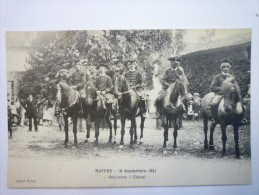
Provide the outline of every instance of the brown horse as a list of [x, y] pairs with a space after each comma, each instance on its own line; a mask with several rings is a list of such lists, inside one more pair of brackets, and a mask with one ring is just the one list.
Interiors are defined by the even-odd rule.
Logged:
[[208, 149], [207, 130], [208, 132], [208, 120], [214, 116], [215, 122], [211, 124], [210, 131], [209, 149], [214, 150], [213, 133], [215, 128], [217, 124], [221, 124], [222, 138], [223, 145], [222, 154], [223, 157], [226, 153], [226, 143], [227, 139], [226, 132], [226, 127], [229, 125], [233, 125], [234, 130], [235, 150], [236, 157], [238, 158], [240, 157], [239, 144], [238, 142], [239, 140], [238, 130], [242, 119], [244, 115], [244, 110], [241, 103], [241, 99], [239, 87], [233, 79], [226, 79], [222, 85], [223, 97], [220, 102], [216, 113], [212, 112], [210, 103], [214, 95], [213, 91], [209, 93], [202, 99], [201, 106], [201, 114], [203, 118], [205, 138], [204, 143], [204, 149]]
[[[64, 144], [66, 147], [69, 140], [68, 137], [68, 117], [71, 117], [73, 122], [74, 143], [74, 146], [78, 147], [77, 134], [77, 120], [80, 107], [79, 103], [79, 99], [80, 97], [79, 92], [74, 89], [71, 87], [65, 82], [61, 80], [57, 80], [59, 81], [54, 82], [56, 81], [50, 82], [50, 83], [47, 94], [48, 94], [47, 98], [54, 106], [54, 103], [53, 103], [56, 99], [56, 95], [58, 90], [61, 90], [61, 101], [60, 106], [63, 111], [64, 115], [64, 119], [65, 127], [64, 126], [65, 134], [65, 139]], [[57, 84], [59, 85], [60, 89], [57, 88]]]
[[[99, 94], [98, 96], [95, 90], [94, 91], [94, 86], [90, 84], [88, 84], [86, 88], [86, 97], [84, 102], [83, 103], [84, 117], [90, 119], [95, 123], [95, 144], [98, 145], [98, 141], [100, 125], [102, 120], [105, 119], [106, 122], [110, 131], [109, 142], [110, 144], [113, 138], [112, 133], [112, 124], [110, 118], [112, 110], [111, 108], [104, 108], [103, 105], [104, 103], [102, 98]], [[87, 124], [87, 128], [86, 141], [84, 142], [87, 142], [90, 137], [90, 126], [91, 125]], [[115, 135], [116, 133], [116, 127], [115, 129]], [[88, 121], [90, 120], [85, 120]]]
[[164, 137], [163, 148], [166, 148], [167, 146], [166, 142], [168, 141], [168, 130], [170, 125], [170, 121], [171, 121], [174, 128], [173, 137], [174, 135], [174, 143], [173, 147], [176, 148], [177, 146], [177, 131], [179, 128], [180, 121], [181, 117], [184, 112], [183, 103], [182, 105], [182, 100], [186, 98], [188, 93], [187, 88], [187, 84], [184, 79], [179, 78], [168, 88], [162, 98], [162, 116], [164, 131]]
[[[119, 96], [118, 104], [119, 102], [119, 111], [121, 118], [121, 135], [120, 148], [123, 148], [124, 144], [125, 124], [127, 118], [131, 121], [130, 134], [131, 138], [130, 139], [130, 146], [137, 142], [137, 134], [136, 117], [139, 116], [141, 117], [141, 122], [140, 126], [141, 130], [140, 141], [143, 137], [143, 133], [145, 118], [142, 113], [140, 109], [140, 105], [139, 98], [135, 90], [131, 89], [128, 84], [124, 76], [123, 76], [116, 74], [114, 77], [114, 88], [115, 96]], [[133, 141], [133, 137], [134, 135], [134, 139]]]

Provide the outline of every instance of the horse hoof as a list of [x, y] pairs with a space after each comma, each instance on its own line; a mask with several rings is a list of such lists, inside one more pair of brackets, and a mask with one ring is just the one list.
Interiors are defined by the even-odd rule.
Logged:
[[87, 138], [84, 142], [84, 143], [88, 143], [89, 141]]
[[176, 149], [177, 147], [176, 143], [175, 145], [174, 143], [173, 148]]
[[165, 156], [166, 155], [168, 154], [167, 150], [163, 150], [162, 152]]
[[118, 142], [114, 141], [113, 140], [113, 144], [116, 144]]
[[211, 150], [215, 150], [215, 149], [214, 145], [210, 145], [212, 146], [209, 146], [210, 151]]
[[208, 145], [204, 145], [204, 150], [208, 150]]
[[120, 145], [119, 148], [119, 149], [123, 149], [124, 147], [124, 145]]

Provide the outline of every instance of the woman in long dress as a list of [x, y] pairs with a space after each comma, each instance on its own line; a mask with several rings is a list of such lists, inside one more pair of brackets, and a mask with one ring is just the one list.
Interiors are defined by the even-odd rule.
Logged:
[[43, 116], [43, 121], [45, 121], [45, 125], [48, 126], [52, 124], [54, 113], [54, 108], [50, 106], [48, 100], [44, 103]]

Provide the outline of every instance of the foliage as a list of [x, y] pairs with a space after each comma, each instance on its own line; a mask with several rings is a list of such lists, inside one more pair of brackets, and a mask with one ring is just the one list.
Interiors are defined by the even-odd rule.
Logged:
[[141, 71], [144, 78], [144, 82], [148, 90], [153, 88], [152, 76], [153, 77], [154, 62], [168, 57], [179, 53], [184, 47], [182, 42], [183, 36], [183, 30], [178, 30], [174, 31], [168, 30], [130, 30], [126, 31], [120, 30], [104, 30], [102, 31], [79, 31], [39, 32], [32, 45], [32, 49], [26, 62], [30, 66], [22, 80], [22, 84], [20, 96], [27, 96], [30, 92], [34, 95], [39, 94], [44, 85], [45, 79], [48, 75], [57, 73], [60, 69], [65, 68], [71, 71], [77, 62], [83, 60], [87, 62], [87, 66], [92, 65], [97, 67], [101, 63], [106, 63], [108, 66], [120, 64], [126, 66], [128, 60], [137, 60], [138, 68]]
[[242, 97], [244, 97], [247, 93], [250, 82], [250, 60], [246, 54], [251, 47], [250, 43], [246, 44], [220, 48], [203, 51], [196, 52], [183, 56], [183, 61], [182, 65], [184, 69], [190, 84], [189, 86], [189, 90], [191, 93], [198, 92], [203, 96], [207, 94], [210, 90], [212, 80], [213, 80], [214, 76], [220, 73], [220, 61], [224, 58], [229, 58], [233, 63], [231, 70], [231, 72], [235, 77], [240, 87]]

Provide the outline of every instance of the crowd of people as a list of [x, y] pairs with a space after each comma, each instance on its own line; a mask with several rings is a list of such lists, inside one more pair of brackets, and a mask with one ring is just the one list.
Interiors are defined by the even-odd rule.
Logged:
[[41, 95], [39, 95], [34, 98], [33, 95], [29, 95], [27, 99], [28, 100], [21, 100], [20, 102], [19, 98], [16, 98], [15, 101], [10, 101], [12, 100], [8, 99], [8, 116], [10, 124], [11, 125], [15, 124], [20, 126], [23, 127], [28, 125], [29, 127], [29, 131], [32, 131], [32, 121], [36, 130], [34, 131], [38, 131], [38, 125], [42, 125], [47, 126], [52, 125], [53, 122], [58, 122], [58, 117], [56, 116], [55, 115], [53, 106], [49, 104], [48, 100]]

